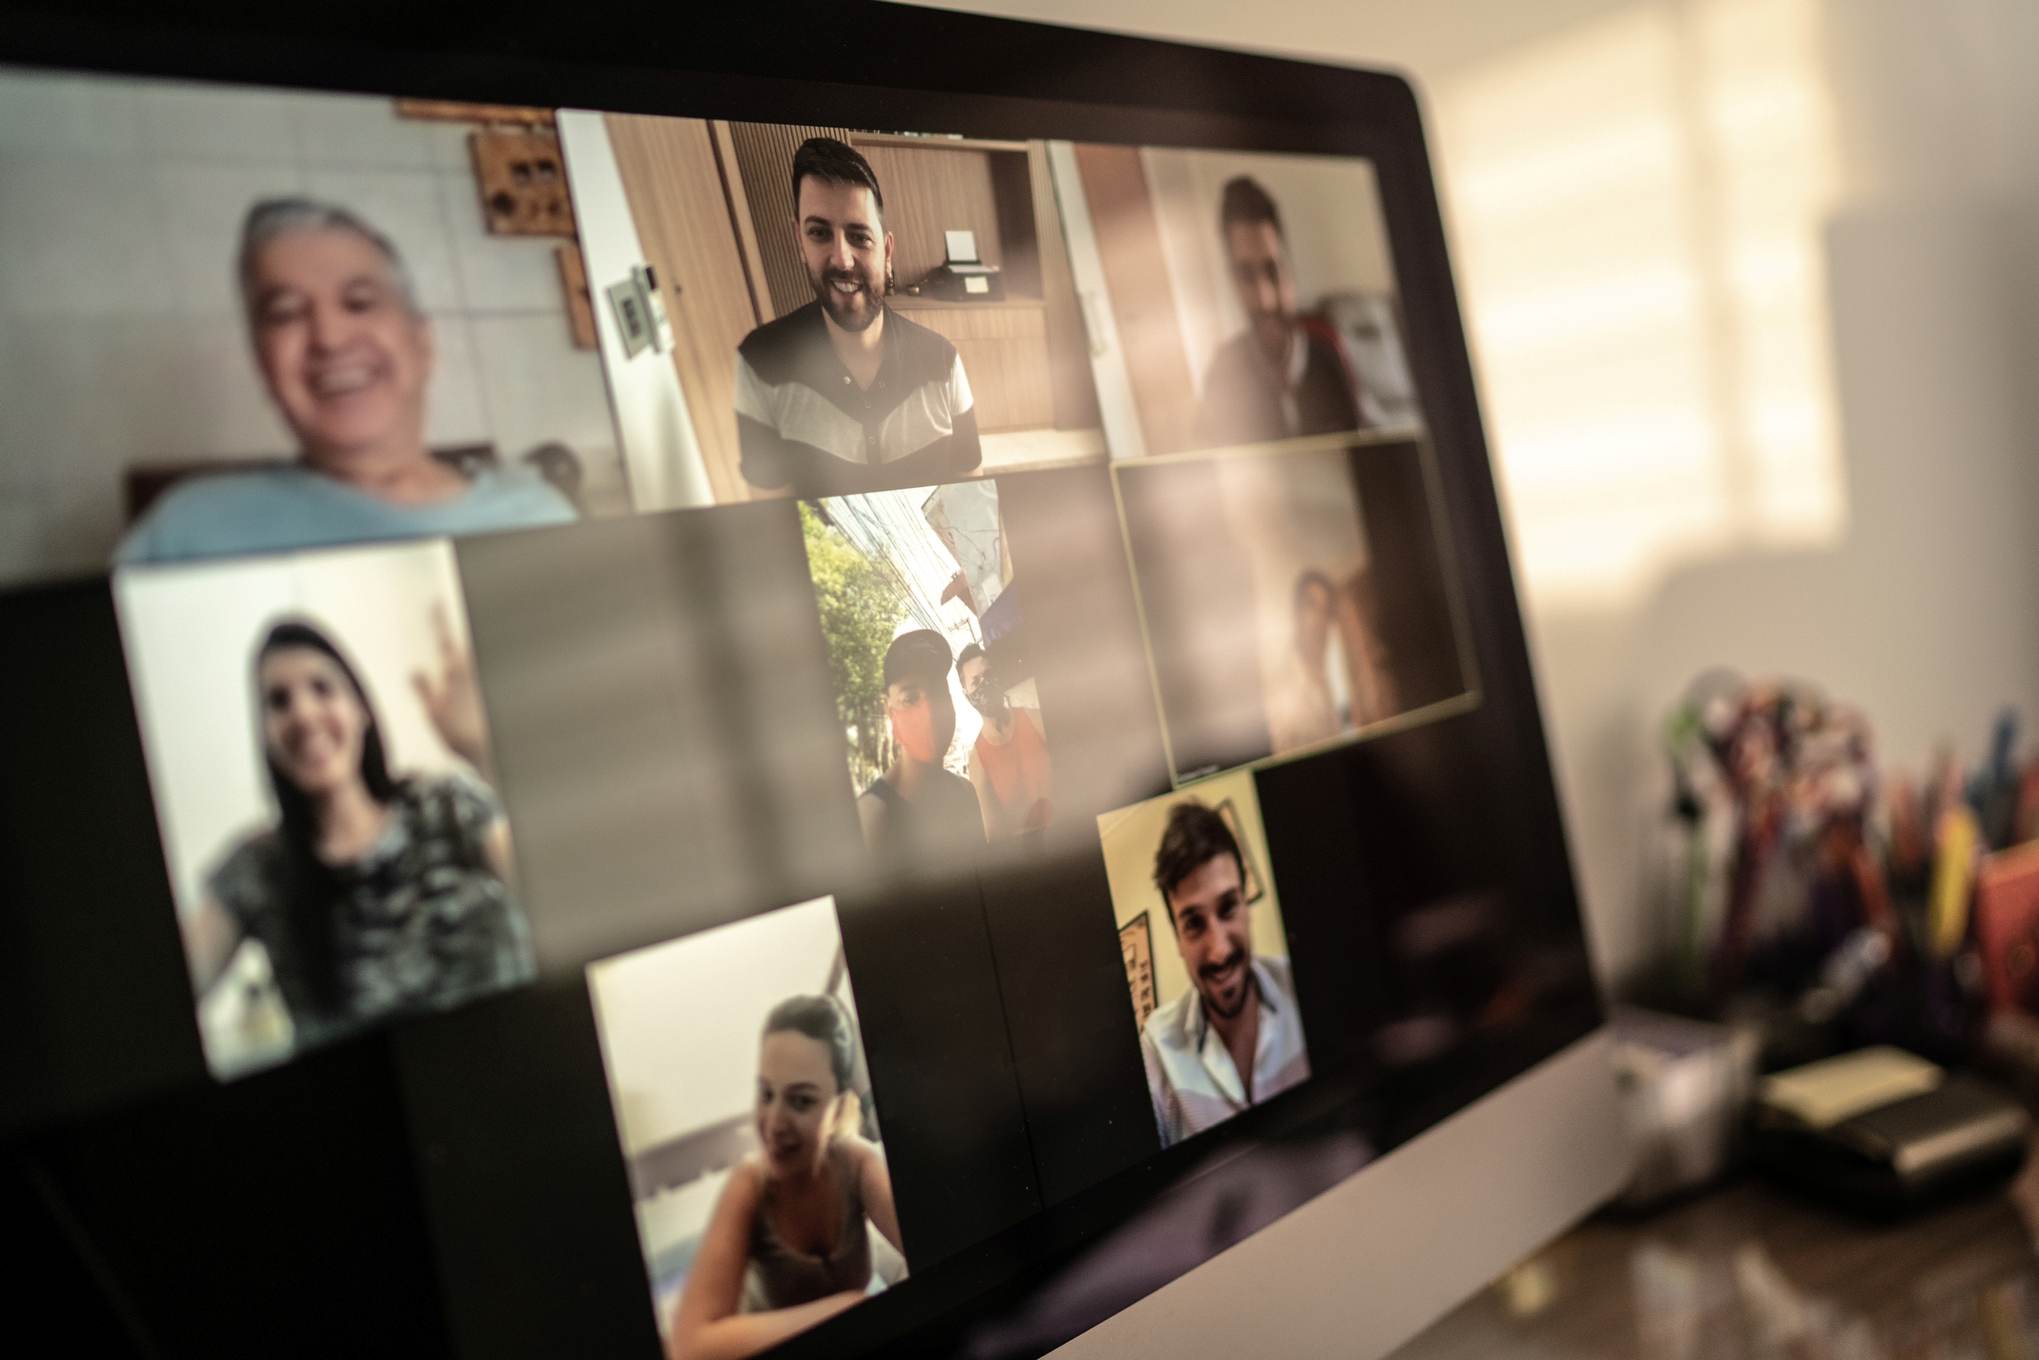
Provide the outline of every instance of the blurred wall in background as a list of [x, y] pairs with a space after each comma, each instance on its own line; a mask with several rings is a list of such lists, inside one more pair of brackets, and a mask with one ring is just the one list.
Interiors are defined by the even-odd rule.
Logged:
[[2039, 84], [2028, 77], [2039, 42], [2039, 6], [2017, 0], [1467, 0], [1267, 0], [949, 0], [945, 7], [1403, 70], [1419, 87], [1589, 925], [1602, 970], [1617, 983], [1647, 961], [1657, 940], [1645, 865], [1662, 801], [1661, 718], [1695, 672], [1710, 665], [1809, 678], [1869, 713], [1888, 764], [1918, 771], [1938, 742], [1976, 759], [1996, 707], [2009, 702], [2039, 718], [2039, 383], [2039, 263]]
[[[0, 84], [0, 333], [0, 446], [12, 455], [0, 472], [0, 575], [93, 571], [105, 563], [128, 524], [127, 475], [140, 465], [291, 456], [295, 450], [254, 369], [234, 271], [244, 214], [261, 199], [302, 194], [346, 206], [391, 239], [401, 253], [434, 338], [425, 438], [436, 447], [488, 444], [507, 465], [543, 443], [563, 442], [581, 458], [591, 504], [619, 509], [627, 494], [598, 357], [574, 346], [552, 237], [497, 236], [486, 229], [467, 140], [474, 124], [402, 118], [390, 98], [11, 70]], [[118, 400], [109, 399], [108, 375], [118, 375]]]

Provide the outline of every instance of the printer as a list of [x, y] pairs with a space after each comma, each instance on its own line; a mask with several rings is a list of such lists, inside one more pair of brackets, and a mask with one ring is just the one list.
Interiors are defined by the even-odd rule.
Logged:
[[1003, 298], [1003, 286], [998, 266], [985, 263], [980, 257], [974, 231], [953, 229], [944, 231], [946, 262], [928, 274], [915, 291], [920, 296], [946, 301], [995, 301]]

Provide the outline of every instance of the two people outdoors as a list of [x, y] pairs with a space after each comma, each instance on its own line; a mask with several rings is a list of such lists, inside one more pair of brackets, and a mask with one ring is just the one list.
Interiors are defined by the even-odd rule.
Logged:
[[[893, 746], [892, 760], [857, 799], [859, 820], [867, 845], [885, 857], [940, 854], [1041, 829], [1052, 816], [1052, 769], [1039, 709], [1014, 703], [983, 646], [972, 642], [954, 654], [946, 637], [930, 628], [902, 632], [888, 647], [883, 661], [884, 708]], [[954, 740], [957, 716], [950, 685], [951, 672], [983, 722], [968, 759], [968, 778], [951, 773], [943, 763]]]

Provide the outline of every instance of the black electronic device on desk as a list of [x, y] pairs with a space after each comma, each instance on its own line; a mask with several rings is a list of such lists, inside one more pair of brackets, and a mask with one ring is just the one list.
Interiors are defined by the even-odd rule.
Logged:
[[1893, 1048], [1870, 1048], [1765, 1077], [1756, 1102], [1750, 1150], [1756, 1163], [1777, 1179], [1859, 1213], [1890, 1214], [1921, 1207], [1955, 1193], [2007, 1179], [2024, 1163], [2032, 1127], [2025, 1109], [1992, 1086]]
[[969, 302], [986, 302], [1003, 300], [1004, 288], [999, 267], [981, 260], [974, 231], [951, 229], [944, 232], [946, 259], [944, 264], [931, 272], [914, 291], [920, 296], [942, 301]]
[[[1402, 77], [858, 0], [646, 12], [589, 0], [565, 14], [451, 0], [432, 9], [14, 0], [0, 31], [0, 336], [89, 313], [115, 345], [47, 344], [0, 376], [0, 489], [0, 628], [25, 660], [0, 669], [0, 1156], [0, 1248], [15, 1262], [9, 1323], [93, 1354], [267, 1356], [276, 1349], [462, 1357], [867, 1356], [1381, 1355], [1617, 1191], [1628, 1164], [1604, 1010], [1582, 920], [1416, 93]], [[356, 486], [336, 453], [366, 438], [437, 487], [448, 442], [493, 454], [428, 502]], [[1240, 263], [1312, 281], [1274, 315], [1213, 326], [1245, 279]], [[307, 404], [294, 343], [329, 322], [351, 338]], [[1390, 340], [1410, 391], [1376, 421], [1360, 401]], [[1287, 372], [1260, 360], [1271, 338], [1305, 364], [1307, 437], [1291, 437]], [[242, 359], [189, 364], [190, 340], [226, 320]], [[1326, 320], [1369, 296], [1397, 322], [1368, 336]], [[170, 458], [182, 479], [143, 512], [127, 494]], [[156, 232], [156, 204], [207, 205]], [[1336, 220], [1325, 240], [1279, 224]]]

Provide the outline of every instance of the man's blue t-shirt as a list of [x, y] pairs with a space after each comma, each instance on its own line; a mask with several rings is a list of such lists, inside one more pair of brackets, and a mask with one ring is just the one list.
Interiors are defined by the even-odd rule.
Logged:
[[380, 540], [461, 535], [492, 530], [560, 524], [578, 518], [571, 502], [540, 477], [522, 469], [480, 471], [462, 494], [446, 500], [412, 505], [387, 503], [327, 476], [296, 466], [199, 477], [166, 493], [125, 536], [115, 555], [118, 564], [165, 562], [320, 547]]

